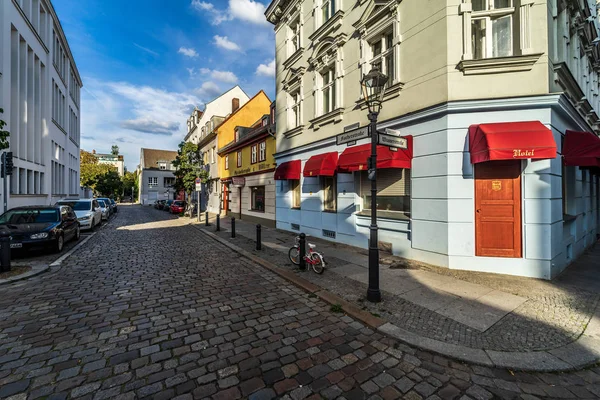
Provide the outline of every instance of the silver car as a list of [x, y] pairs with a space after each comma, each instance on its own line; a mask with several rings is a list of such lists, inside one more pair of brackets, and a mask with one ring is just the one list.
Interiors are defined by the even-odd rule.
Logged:
[[104, 220], [108, 221], [109, 217], [110, 217], [111, 209], [110, 205], [105, 203], [105, 201], [101, 199], [97, 199], [96, 201], [97, 201], [100, 207], [102, 218], [102, 220]]
[[102, 222], [102, 213], [99, 205], [95, 199], [64, 199], [56, 203], [59, 205], [70, 206], [75, 213], [79, 222], [81, 230], [85, 230], [92, 229]]

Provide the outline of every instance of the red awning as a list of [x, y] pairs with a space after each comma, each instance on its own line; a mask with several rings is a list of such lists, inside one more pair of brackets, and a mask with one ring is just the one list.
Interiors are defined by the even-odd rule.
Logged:
[[568, 166], [593, 167], [600, 167], [600, 139], [595, 134], [588, 132], [580, 132], [567, 130], [564, 139], [562, 150], [563, 163]]
[[309, 158], [305, 165], [303, 172], [303, 177], [331, 176], [335, 174], [337, 168], [338, 158], [338, 152], [330, 152], [327, 153], [316, 155]]
[[301, 164], [301, 160], [292, 160], [294, 161], [285, 162], [277, 166], [274, 176], [275, 180], [300, 180]]
[[527, 121], [529, 122], [496, 123], [475, 125], [469, 126], [469, 144], [471, 164], [494, 160], [525, 159], [550, 159], [555, 158], [557, 149], [551, 130], [538, 121]]
[[[412, 136], [406, 136], [408, 143], [408, 149], [398, 149], [394, 151], [388, 147], [379, 145], [377, 147], [377, 169], [390, 168], [411, 168], [412, 155], [413, 151], [412, 142]], [[347, 148], [339, 157], [338, 164], [338, 170], [341, 172], [350, 172], [363, 170], [367, 170], [367, 161], [371, 153], [371, 143]]]

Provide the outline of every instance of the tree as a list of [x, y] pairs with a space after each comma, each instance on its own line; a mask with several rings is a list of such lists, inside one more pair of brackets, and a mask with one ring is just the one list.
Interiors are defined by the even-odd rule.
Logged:
[[119, 147], [117, 145], [113, 145], [111, 149], [111, 154], [117, 156], [119, 155]]
[[103, 174], [98, 177], [95, 189], [98, 193], [103, 195], [107, 197], [111, 197], [120, 196], [122, 189], [122, 182], [120, 177], [117, 171], [113, 169], [104, 174]]
[[[4, 130], [4, 125], [5, 127], [6, 123], [4, 120], [0, 119], [0, 150], [9, 148], [9, 143], [8, 138], [10, 134], [8, 131]], [[4, 114], [4, 109], [0, 108], [0, 114]]]
[[100, 178], [112, 171], [117, 172], [116, 167], [109, 164], [100, 164], [96, 156], [84, 150], [80, 150], [80, 183], [82, 187], [88, 187], [92, 189], [96, 195], [99, 193], [98, 185]]
[[190, 197], [195, 188], [195, 182], [196, 178], [200, 178], [203, 183], [206, 183], [209, 175], [207, 170], [203, 166], [203, 161], [197, 145], [190, 142], [181, 142], [179, 145], [178, 154], [173, 164], [176, 169], [175, 173], [176, 181], [175, 179], [174, 189], [178, 192], [182, 190]]
[[132, 186], [134, 189], [134, 193], [138, 193], [138, 176], [137, 174], [132, 172], [126, 171], [121, 179], [122, 183], [122, 187], [125, 194], [129, 196]]

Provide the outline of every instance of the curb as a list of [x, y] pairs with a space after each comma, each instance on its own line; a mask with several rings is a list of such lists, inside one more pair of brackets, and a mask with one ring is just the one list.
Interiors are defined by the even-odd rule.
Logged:
[[517, 371], [538, 372], [562, 372], [578, 370], [600, 363], [600, 309], [591, 317], [587, 331], [590, 327], [594, 327], [592, 334], [588, 335], [584, 332], [578, 339], [567, 345], [546, 351], [522, 352], [505, 352], [472, 348], [448, 343], [420, 336], [375, 316], [338, 296], [314, 284], [299, 276], [290, 270], [283, 269], [255, 255], [204, 229], [197, 227], [190, 221], [189, 226], [276, 274], [309, 293], [314, 294], [327, 303], [334, 305], [340, 305], [346, 314], [388, 336], [414, 347], [471, 364], [495, 368], [503, 368]]
[[76, 251], [91, 239], [96, 233], [94, 232], [82, 240], [75, 246], [56, 260], [49, 265], [49, 267], [56, 267], [61, 265], [63, 261], [73, 254]]
[[45, 264], [47, 265], [43, 265], [40, 269], [34, 270], [33, 266], [32, 268], [33, 269], [26, 273], [9, 278], [0, 280], [0, 286], [28, 279], [46, 272], [50, 269], [50, 265]]

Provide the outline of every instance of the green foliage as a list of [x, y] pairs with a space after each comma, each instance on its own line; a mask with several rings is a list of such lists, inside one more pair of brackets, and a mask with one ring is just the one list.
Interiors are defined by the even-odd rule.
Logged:
[[[8, 131], [4, 130], [4, 126], [6, 126], [6, 122], [4, 120], [0, 119], [0, 150], [9, 148], [9, 143], [8, 138], [10, 134]], [[4, 109], [0, 108], [0, 114], [4, 113]]]
[[189, 142], [181, 142], [179, 145], [178, 154], [172, 165], [176, 168], [175, 175], [176, 179], [175, 180], [174, 189], [178, 192], [184, 190], [189, 197], [195, 189], [195, 182], [196, 178], [200, 178], [202, 182], [206, 182], [208, 178], [208, 171], [203, 166], [203, 161], [198, 147], [196, 144]]
[[116, 156], [119, 155], [119, 147], [117, 145], [113, 145], [111, 149], [111, 154]]
[[138, 175], [132, 172], [126, 171], [121, 179], [122, 183], [122, 187], [125, 194], [126, 195], [130, 195], [131, 193], [131, 189], [133, 186], [134, 190], [134, 195], [139, 192], [138, 191]]
[[334, 313], [343, 313], [343, 309], [341, 305], [337, 304], [330, 306], [330, 311]]
[[[81, 186], [91, 188], [97, 196], [99, 194], [109, 195], [120, 193], [121, 183], [116, 167], [109, 164], [103, 164], [99, 163], [97, 158], [92, 154], [84, 150], [80, 150], [80, 182]], [[118, 181], [118, 187], [114, 181], [114, 172]]]

